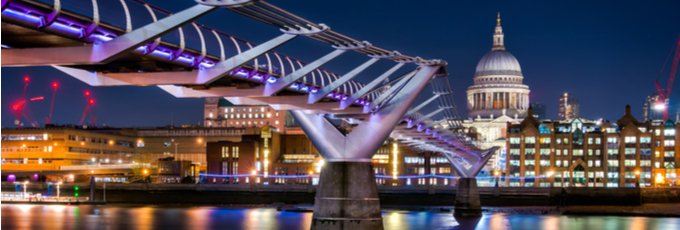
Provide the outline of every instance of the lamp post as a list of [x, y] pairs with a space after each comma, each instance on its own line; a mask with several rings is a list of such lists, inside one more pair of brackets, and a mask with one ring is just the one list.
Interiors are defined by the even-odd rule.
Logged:
[[62, 182], [58, 182], [57, 185], [57, 201], [59, 200], [60, 194], [60, 186]]
[[554, 176], [554, 171], [549, 171], [548, 170], [547, 175], [549, 178], [549, 183], [551, 188], [552, 188], [554, 183], [554, 179], [553, 174]]
[[636, 179], [636, 183], [635, 185], [638, 189], [640, 186], [640, 170], [635, 170]]
[[495, 172], [494, 170], [494, 175], [496, 179], [495, 187], [499, 187], [500, 176], [500, 172], [501, 171], [497, 170]]

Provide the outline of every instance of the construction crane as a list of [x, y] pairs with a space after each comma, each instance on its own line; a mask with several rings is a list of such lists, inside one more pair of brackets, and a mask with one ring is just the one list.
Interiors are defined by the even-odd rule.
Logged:
[[49, 117], [46, 118], [46, 123], [44, 124], [51, 124], [52, 119], [52, 115], [54, 104], [55, 99], [56, 91], [58, 87], [58, 83], [54, 82], [52, 85], [54, 89], [51, 103]]
[[[656, 81], [655, 81], [658, 94], [659, 94], [659, 99], [654, 107], [657, 110], [663, 110], [663, 120], [664, 122], [668, 120], [668, 108], [669, 98], [673, 83], [677, 68], [680, 57], [680, 34], [676, 40], [676, 44], [675, 47], [671, 49], [671, 55], [675, 48], [675, 53], [671, 67], [669, 80], [665, 90], [661, 88], [661, 87], [658, 81], [658, 76]], [[662, 73], [665, 66], [668, 61], [668, 57], [662, 68], [660, 74]]]
[[86, 116], [87, 116], [88, 112], [90, 112], [91, 122], [91, 123], [94, 127], [95, 123], [96, 119], [92, 114], [91, 109], [92, 104], [94, 104], [94, 99], [91, 99], [90, 96], [90, 92], [86, 90], [85, 94], [87, 101], [87, 105], [83, 114], [80, 120], [79, 124], [81, 127], [83, 123]]

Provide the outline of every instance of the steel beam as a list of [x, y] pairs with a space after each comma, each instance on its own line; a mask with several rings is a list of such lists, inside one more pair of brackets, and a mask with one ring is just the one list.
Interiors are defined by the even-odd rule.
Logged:
[[440, 94], [437, 94], [432, 97], [414, 108], [413, 108], [407, 112], [408, 113], [404, 115], [406, 116], [410, 116], [416, 112], [417, 112], [430, 103], [436, 99], [439, 98]]
[[305, 114], [299, 111], [291, 111], [291, 113], [300, 124], [302, 128], [320, 153], [326, 161], [359, 162], [370, 162], [371, 158], [384, 141], [390, 134], [395, 126], [402, 120], [403, 116], [429, 82], [440, 66], [422, 66], [420, 71], [413, 78], [410, 84], [401, 86], [402, 90], [394, 96], [393, 100], [379, 111], [371, 114], [367, 119], [356, 127], [352, 132], [345, 136], [340, 133], [331, 122], [321, 115], [311, 115]]
[[374, 88], [381, 83], [395, 72], [406, 63], [399, 63], [387, 71], [363, 87], [358, 91], [349, 96], [346, 100], [342, 100], [339, 108], [344, 109], [350, 106], [357, 100], [363, 97]]
[[309, 96], [308, 103], [312, 104], [317, 102], [333, 91], [352, 79], [369, 67], [381, 59], [379, 58], [371, 58], [371, 59], [362, 64], [335, 81], [332, 82], [320, 89], [315, 93], [310, 93]]
[[275, 38], [224, 61], [219, 62], [210, 68], [200, 70], [196, 81], [201, 84], [209, 84], [228, 74], [237, 68], [242, 66], [262, 55], [282, 45], [299, 35], [285, 33]]
[[322, 57], [286, 76], [279, 79], [274, 83], [266, 85], [264, 94], [263, 95], [267, 96], [271, 96], [283, 90], [288, 86], [298, 80], [309, 74], [313, 71], [319, 68], [323, 65], [332, 60], [347, 50], [338, 49]]
[[116, 38], [108, 42], [89, 44], [82, 46], [70, 47], [37, 48], [15, 49], [3, 49], [2, 67], [26, 66], [70, 65], [87, 65], [105, 63], [109, 62], [131, 51], [196, 19], [218, 8], [199, 4], [190, 8], [169, 16], [163, 19], [127, 33]]
[[421, 122], [422, 122], [439, 113], [444, 110], [444, 108], [440, 108], [428, 114], [423, 116], [417, 120], [410, 122], [408, 122], [408, 127], [410, 128], [415, 126]]

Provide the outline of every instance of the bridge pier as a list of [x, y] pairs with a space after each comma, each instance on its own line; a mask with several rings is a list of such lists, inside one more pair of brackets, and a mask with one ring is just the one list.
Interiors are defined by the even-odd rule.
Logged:
[[476, 178], [460, 178], [458, 184], [454, 208], [454, 217], [478, 217], [482, 216], [481, 204]]
[[373, 164], [369, 161], [367, 162], [326, 162], [320, 175], [320, 179], [315, 200], [311, 229], [315, 230], [318, 229], [350, 229], [354, 230], [373, 229], [383, 229], [383, 223], [373, 168]]

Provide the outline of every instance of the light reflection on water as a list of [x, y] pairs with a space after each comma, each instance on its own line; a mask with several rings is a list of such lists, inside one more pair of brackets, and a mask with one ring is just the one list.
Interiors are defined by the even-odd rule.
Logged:
[[[312, 213], [279, 212], [272, 208], [237, 208], [172, 206], [72, 206], [50, 205], [2, 205], [1, 229], [140, 229], [145, 230], [170, 229], [310, 229]], [[522, 215], [491, 214], [475, 219], [454, 219], [451, 213], [440, 213], [393, 211], [383, 212], [384, 228], [390, 230], [413, 229], [456, 229], [460, 230], [475, 229], [546, 229], [551, 230], [574, 229], [641, 229], [680, 229], [680, 219], [674, 218], [599, 216]]]

